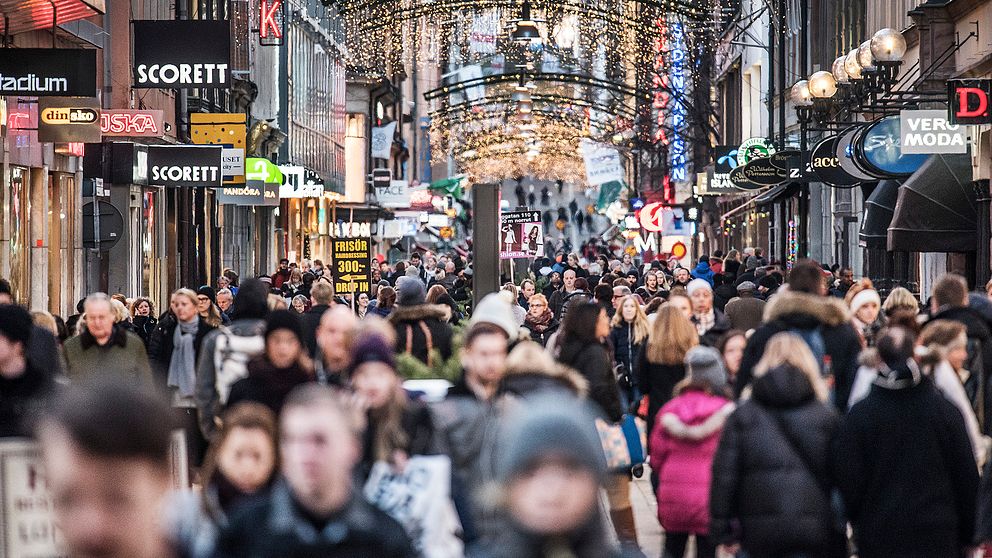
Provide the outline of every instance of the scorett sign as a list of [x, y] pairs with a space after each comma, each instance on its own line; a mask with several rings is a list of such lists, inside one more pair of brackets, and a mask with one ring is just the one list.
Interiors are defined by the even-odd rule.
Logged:
[[53, 49], [5, 48], [0, 50], [0, 96], [48, 96], [95, 97], [97, 92], [96, 81], [96, 49]]
[[231, 83], [230, 23], [225, 20], [156, 20], [156, 21], [133, 21], [134, 42], [133, 79], [135, 88], [187, 89], [192, 88], [228, 88]]
[[203, 187], [222, 186], [222, 148], [210, 146], [148, 146], [148, 185], [157, 185], [193, 187]]

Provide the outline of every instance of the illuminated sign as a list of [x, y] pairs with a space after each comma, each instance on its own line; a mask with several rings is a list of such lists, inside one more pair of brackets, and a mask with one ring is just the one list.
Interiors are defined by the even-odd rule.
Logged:
[[687, 121], [687, 104], [685, 100], [686, 88], [685, 70], [686, 58], [683, 24], [674, 22], [671, 27], [669, 50], [671, 58], [670, 84], [676, 98], [676, 101], [672, 107], [672, 120], [673, 136], [669, 151], [671, 156], [670, 179], [676, 181], [685, 181], [687, 177], [687, 143], [682, 134], [684, 128]]
[[193, 88], [228, 88], [231, 84], [231, 33], [230, 22], [225, 20], [152, 20], [150, 21], [132, 21], [134, 42], [133, 46], [134, 88], [188, 89]]
[[[96, 97], [96, 49], [53, 49], [9, 48], [0, 50], [0, 95], [55, 96]], [[21, 10], [29, 11], [28, 7]]]
[[99, 120], [100, 115], [98, 110], [89, 108], [81, 108], [59, 107], [44, 110], [41, 114], [41, 121], [47, 124], [91, 124]]
[[163, 111], [156, 110], [106, 109], [100, 116], [102, 136], [151, 137], [160, 137], [163, 133]]
[[650, 232], [660, 232], [663, 228], [663, 213], [666, 208], [663, 203], [652, 203], [644, 206], [639, 212], [639, 220], [642, 228]]
[[987, 124], [992, 123], [992, 111], [990, 105], [990, 97], [992, 97], [992, 80], [985, 79], [948, 80], [949, 112], [949, 119], [952, 124]]
[[259, 0], [259, 44], [262, 46], [279, 46], [283, 44], [284, 28], [284, 4], [283, 0]]
[[100, 111], [96, 98], [43, 97], [38, 99], [38, 141], [43, 142], [65, 143], [74, 142], [79, 143], [100, 142]]

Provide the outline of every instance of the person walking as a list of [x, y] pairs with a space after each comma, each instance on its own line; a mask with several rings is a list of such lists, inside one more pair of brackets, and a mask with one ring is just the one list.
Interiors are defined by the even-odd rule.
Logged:
[[158, 322], [154, 315], [154, 306], [150, 299], [143, 297], [138, 297], [132, 302], [130, 310], [132, 326], [131, 330], [141, 338], [146, 347], [150, 335], [156, 327]]
[[737, 298], [730, 299], [723, 310], [733, 329], [744, 331], [755, 329], [761, 325], [766, 302], [755, 297], [756, 285], [752, 282], [746, 281], [736, 286]]
[[845, 534], [841, 519], [835, 516], [831, 503], [830, 447], [839, 423], [837, 413], [827, 404], [828, 390], [822, 379], [814, 356], [802, 338], [795, 334], [781, 333], [769, 339], [764, 355], [755, 368], [755, 378], [751, 385], [750, 395], [727, 419], [713, 462], [713, 473], [710, 497], [710, 532], [712, 540], [733, 554], [740, 548], [753, 558], [772, 558], [791, 556], [843, 558], [847, 556]]
[[648, 432], [653, 431], [655, 417], [662, 406], [672, 399], [674, 388], [686, 375], [684, 360], [689, 350], [699, 344], [699, 338], [693, 325], [680, 309], [670, 304], [659, 309], [646, 342], [639, 354], [636, 369], [638, 374], [637, 381], [640, 393], [648, 395], [648, 411], [647, 422]]
[[661, 408], [655, 422], [656, 427], [651, 433], [650, 463], [659, 480], [656, 496], [658, 504], [658, 518], [665, 532], [663, 558], [683, 558], [690, 534], [696, 539], [696, 558], [715, 558], [715, 546], [709, 538], [709, 495], [713, 459], [724, 423], [736, 406], [729, 399], [731, 393], [720, 353], [715, 349], [703, 346], [696, 346], [687, 352], [684, 363], [689, 374], [675, 387], [675, 397]]
[[41, 410], [45, 401], [54, 391], [56, 387], [55, 378], [52, 371], [39, 368], [27, 359], [27, 349], [32, 333], [32, 317], [25, 308], [15, 305], [5, 304], [0, 306], [0, 438], [13, 437], [29, 437], [31, 433], [30, 421], [35, 413]]
[[313, 285], [310, 290], [309, 299], [311, 303], [311, 308], [302, 314], [302, 323], [303, 339], [308, 353], [311, 357], [314, 356], [317, 349], [316, 334], [322, 316], [334, 303], [334, 289], [332, 284], [322, 281]]
[[524, 321], [523, 327], [527, 329], [532, 340], [544, 347], [553, 334], [558, 330], [560, 324], [556, 319], [549, 307], [547, 299], [543, 294], [538, 293], [533, 295], [529, 301], [529, 309]]
[[432, 353], [435, 349], [445, 362], [452, 355], [452, 327], [447, 322], [447, 308], [440, 305], [430, 305], [426, 303], [426, 290], [423, 282], [414, 277], [398, 279], [396, 288], [398, 308], [390, 314], [388, 319], [396, 331], [396, 350], [400, 353], [408, 353], [429, 366], [435, 362]]
[[627, 295], [618, 301], [617, 310], [611, 322], [611, 328], [609, 337], [611, 346], [614, 352], [616, 365], [623, 372], [618, 372], [618, 382], [622, 397], [621, 404], [625, 410], [639, 401], [641, 393], [638, 388], [636, 379], [638, 375], [636, 367], [638, 363], [638, 355], [647, 339], [650, 325], [644, 312], [633, 295]]
[[[63, 346], [68, 377], [72, 382], [99, 376], [112, 377], [122, 382], [138, 384], [148, 388], [156, 384], [149, 366], [149, 357], [140, 338], [115, 323], [110, 297], [103, 293], [95, 293], [86, 297], [83, 303], [84, 313], [80, 323], [85, 325], [79, 335], [69, 338]], [[31, 356], [29, 349], [28, 360], [39, 365]], [[32, 329], [33, 337], [39, 329]]]

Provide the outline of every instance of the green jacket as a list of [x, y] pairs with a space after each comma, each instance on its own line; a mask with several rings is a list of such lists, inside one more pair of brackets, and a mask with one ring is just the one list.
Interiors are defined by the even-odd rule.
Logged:
[[64, 352], [67, 365], [67, 375], [72, 382], [99, 376], [106, 377], [115, 377], [128, 381], [132, 381], [149, 388], [153, 387], [153, 379], [144, 345], [140, 337], [116, 326], [108, 343], [103, 346], [98, 345], [93, 337], [86, 331], [67, 340], [64, 345]]

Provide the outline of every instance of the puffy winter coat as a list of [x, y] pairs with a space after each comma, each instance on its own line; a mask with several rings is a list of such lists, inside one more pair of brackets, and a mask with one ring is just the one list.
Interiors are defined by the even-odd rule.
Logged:
[[[840, 420], [833, 408], [815, 399], [813, 388], [805, 377], [793, 369], [776, 368], [753, 382], [752, 399], [744, 402], [727, 419], [713, 463], [713, 473], [710, 497], [710, 536], [715, 543], [724, 544], [736, 541], [752, 556], [775, 556], [792, 553], [805, 553], [810, 556], [844, 556], [844, 536], [834, 530], [834, 518], [828, 493], [829, 480], [828, 461], [830, 446]], [[800, 456], [790, 438], [800, 445], [806, 459]]]
[[447, 306], [441, 305], [420, 304], [412, 306], [397, 307], [388, 317], [389, 322], [393, 325], [397, 333], [396, 350], [400, 353], [409, 353], [424, 363], [428, 362], [431, 349], [437, 349], [443, 359], [447, 360], [452, 355], [452, 328], [447, 322]]
[[705, 534], [709, 532], [709, 497], [713, 459], [724, 423], [735, 407], [733, 403], [722, 397], [694, 390], [685, 392], [663, 406], [655, 420], [655, 427], [651, 434], [650, 455], [652, 469], [657, 472], [659, 481], [657, 495], [659, 520], [666, 532]]
[[709, 264], [706, 262], [699, 262], [695, 268], [691, 272], [691, 276], [698, 279], [703, 279], [712, 285], [714, 272], [710, 268]]

